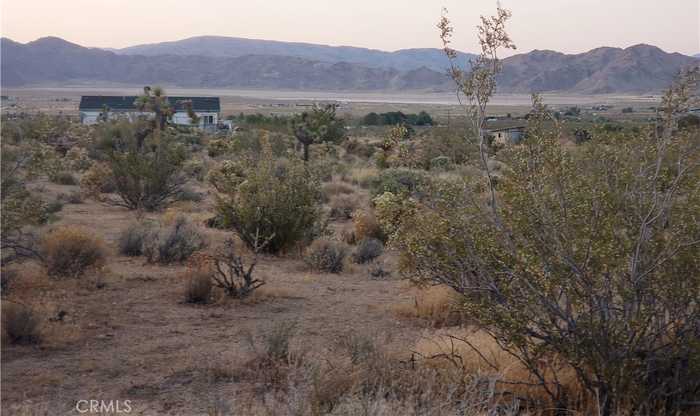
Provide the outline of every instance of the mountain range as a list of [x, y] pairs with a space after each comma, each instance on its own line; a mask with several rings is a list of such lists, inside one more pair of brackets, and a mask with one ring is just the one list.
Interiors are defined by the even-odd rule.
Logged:
[[[440, 49], [408, 49], [391, 52], [360, 48], [208, 36], [111, 50], [84, 47], [55, 37], [47, 37], [23, 44], [4, 37], [1, 41], [1, 73], [3, 87], [41, 84], [92, 83], [104, 82], [137, 85], [161, 84], [170, 86], [207, 88], [243, 88], [309, 90], [347, 90], [364, 91], [379, 90], [448, 91], [455, 90], [446, 73], [449, 62]], [[561, 92], [593, 94], [608, 93], [653, 93], [664, 89], [681, 68], [700, 63], [698, 59], [676, 53], [667, 53], [652, 45], [636, 45], [625, 49], [604, 47], [579, 54], [565, 54], [558, 52], [536, 50], [503, 59], [503, 70], [498, 79], [498, 91], [506, 93]], [[472, 55], [460, 52], [459, 60], [466, 63]]]

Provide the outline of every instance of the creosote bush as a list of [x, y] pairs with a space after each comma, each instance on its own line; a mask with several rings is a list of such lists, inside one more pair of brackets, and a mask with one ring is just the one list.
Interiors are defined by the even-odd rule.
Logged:
[[288, 250], [299, 244], [307, 243], [320, 234], [324, 225], [321, 206], [322, 194], [319, 180], [299, 159], [292, 159], [283, 166], [284, 170], [283, 174], [278, 174], [279, 163], [275, 162], [268, 145], [264, 143], [261, 157], [247, 166], [236, 166], [231, 180], [220, 180], [217, 189], [220, 193], [217, 203], [217, 211], [225, 227], [234, 229], [249, 248], [254, 249], [255, 244], [254, 235], [270, 241], [263, 251], [271, 253], [277, 253]]
[[355, 263], [362, 264], [368, 263], [380, 256], [383, 252], [384, 246], [380, 240], [372, 238], [366, 238], [359, 241], [352, 254], [352, 259]]
[[146, 235], [143, 242], [143, 252], [149, 262], [156, 262], [165, 264], [185, 261], [194, 253], [200, 250], [206, 246], [206, 239], [194, 225], [185, 216], [180, 216], [175, 219], [171, 225], [165, 226], [149, 231]]
[[41, 339], [40, 330], [40, 319], [34, 310], [28, 306], [22, 304], [5, 302], [2, 308], [2, 326], [5, 337], [10, 343], [17, 344], [32, 344], [39, 343]]
[[80, 277], [89, 267], [101, 265], [104, 261], [106, 254], [103, 241], [99, 238], [77, 227], [65, 226], [50, 231], [42, 239], [42, 254], [49, 276], [58, 277]]
[[378, 176], [373, 179], [371, 183], [370, 189], [372, 197], [378, 196], [388, 192], [395, 194], [416, 195], [421, 195], [424, 190], [430, 183], [430, 179], [426, 172], [418, 170], [403, 168], [393, 168], [381, 171]]
[[348, 253], [348, 247], [343, 243], [326, 239], [317, 239], [310, 246], [306, 248], [304, 255], [304, 260], [309, 267], [316, 271], [332, 273], [341, 273], [344, 267], [344, 261]]

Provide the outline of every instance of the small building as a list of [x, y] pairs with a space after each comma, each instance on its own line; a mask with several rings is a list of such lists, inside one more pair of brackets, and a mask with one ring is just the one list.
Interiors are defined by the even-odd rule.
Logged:
[[[82, 96], [79, 106], [81, 124], [89, 125], [94, 124], [103, 119], [105, 110], [109, 119], [125, 118], [133, 121], [139, 118], [153, 116], [148, 112], [143, 112], [136, 108], [135, 103], [137, 96]], [[177, 125], [192, 126], [191, 120], [187, 110], [186, 103], [191, 102], [192, 110], [199, 118], [199, 123], [196, 127], [204, 129], [212, 129], [217, 127], [220, 121], [220, 97], [176, 97], [168, 96], [167, 100], [174, 111], [172, 122]]]
[[496, 122], [487, 122], [485, 131], [487, 136], [492, 137], [494, 144], [505, 145], [519, 143], [524, 137], [526, 127], [524, 123], [502, 122], [494, 121]]

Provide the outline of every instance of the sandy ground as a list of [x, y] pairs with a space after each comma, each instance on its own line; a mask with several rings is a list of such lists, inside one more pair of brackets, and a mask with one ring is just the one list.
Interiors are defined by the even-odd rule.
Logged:
[[[242, 396], [252, 386], [228, 380], [211, 380], [210, 368], [225, 371], [238, 367], [251, 357], [250, 336], [257, 340], [283, 322], [295, 322], [297, 347], [307, 350], [320, 359], [331, 352], [339, 337], [352, 332], [377, 335], [393, 349], [408, 352], [425, 330], [420, 324], [396, 316], [386, 308], [400, 302], [412, 302], [412, 289], [398, 279], [379, 280], [371, 279], [365, 266], [353, 265], [349, 271], [336, 275], [309, 272], [301, 261], [292, 257], [262, 259], [257, 273], [268, 281], [258, 302], [223, 301], [212, 305], [194, 306], [183, 302], [183, 266], [161, 266], [145, 264], [143, 257], [131, 258], [117, 255], [115, 248], [119, 232], [136, 219], [134, 214], [122, 208], [88, 201], [82, 204], [66, 204], [60, 214], [60, 220], [49, 226], [78, 225], [102, 237], [111, 251], [105, 272], [78, 280], [50, 281], [35, 266], [23, 266], [27, 281], [15, 290], [40, 304], [49, 318], [61, 311], [68, 312], [62, 321], [44, 320], [46, 341], [38, 346], [2, 346], [2, 414], [21, 414], [19, 409], [49, 409], [48, 414], [78, 414], [73, 410], [78, 399], [131, 400], [132, 414], [202, 414], [213, 399], [224, 398], [230, 401]], [[45, 185], [45, 197], [77, 190], [72, 186]], [[208, 235], [211, 244], [216, 245], [227, 236], [225, 232], [202, 228]]]

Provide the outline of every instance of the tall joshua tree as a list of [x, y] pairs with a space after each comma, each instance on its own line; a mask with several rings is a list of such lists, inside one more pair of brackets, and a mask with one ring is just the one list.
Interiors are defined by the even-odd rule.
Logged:
[[343, 120], [336, 117], [336, 105], [328, 104], [330, 105], [322, 106], [315, 105], [310, 113], [305, 112], [292, 119], [291, 126], [292, 133], [303, 146], [303, 157], [304, 161], [308, 161], [309, 157], [309, 148], [311, 144], [322, 142], [337, 142], [345, 138], [345, 126]]

